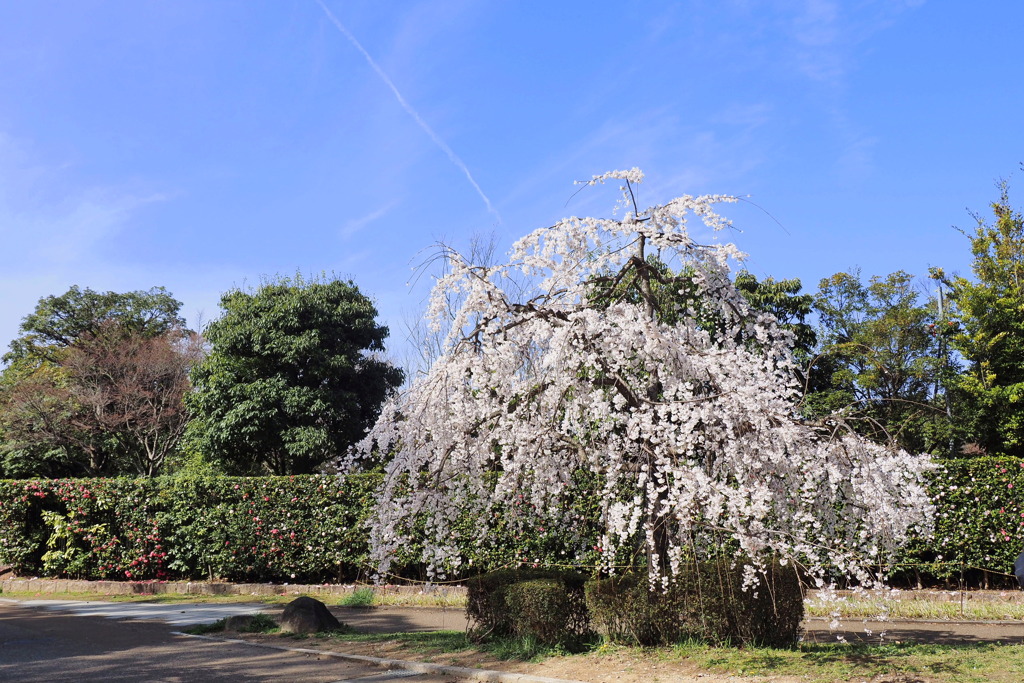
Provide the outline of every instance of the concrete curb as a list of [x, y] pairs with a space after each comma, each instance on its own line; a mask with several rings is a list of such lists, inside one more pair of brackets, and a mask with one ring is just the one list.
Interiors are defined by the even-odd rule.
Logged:
[[324, 656], [367, 664], [388, 669], [403, 669], [422, 673], [455, 676], [470, 680], [500, 683], [583, 683], [576, 681], [490, 670], [470, 668], [374, 657], [307, 648], [298, 648], [253, 642], [244, 640], [192, 634], [173, 630], [173, 635], [226, 643], [248, 645], [254, 647], [305, 654]]

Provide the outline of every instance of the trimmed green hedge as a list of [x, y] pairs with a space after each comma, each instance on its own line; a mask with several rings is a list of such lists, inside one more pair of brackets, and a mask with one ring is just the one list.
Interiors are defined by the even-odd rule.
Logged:
[[[355, 579], [366, 563], [366, 522], [381, 475], [369, 473], [347, 477], [315, 476], [248, 478], [217, 477], [134, 479], [0, 480], [0, 565], [12, 565], [20, 575], [105, 579], [198, 579], [211, 577], [239, 581], [314, 582]], [[914, 541], [903, 553], [896, 580], [909, 580], [916, 571], [925, 581], [964, 577], [973, 585], [1012, 572], [1013, 562], [1024, 547], [1024, 460], [988, 457], [941, 461], [931, 475], [933, 500], [937, 507], [935, 536]], [[486, 540], [466, 551], [464, 571], [475, 573], [501, 567], [552, 567], [575, 564], [585, 572], [599, 563], [599, 501], [590, 482], [582, 479], [567, 498], [563, 521], [541, 519], [526, 505], [494, 510], [498, 527]], [[411, 545], [402, 572], [405, 577], [423, 578], [423, 567], [411, 560], [418, 549]], [[468, 518], [460, 525], [467, 539], [476, 531], [478, 523]]]
[[506, 569], [491, 572], [470, 578], [467, 582], [467, 616], [471, 623], [470, 635], [474, 640], [511, 636], [532, 638], [544, 645], [567, 644], [584, 639], [591, 633], [584, 589], [587, 578], [581, 574], [558, 570]]
[[[218, 578], [232, 581], [314, 583], [356, 579], [366, 570], [368, 548], [366, 524], [382, 474], [368, 473], [341, 478], [315, 475], [283, 477], [167, 477], [148, 479], [0, 480], [0, 565], [11, 565], [19, 575], [121, 580], [186, 579]], [[563, 512], [572, 518], [571, 532], [558, 533], [567, 526], [540, 517], [527, 505], [515, 505], [504, 511], [494, 508], [496, 530], [479, 544], [470, 543], [480, 525], [467, 516], [457, 526], [467, 548], [462, 572], [473, 573], [506, 566], [553, 565], [574, 561], [597, 564], [598, 552], [591, 539], [596, 537], [597, 505], [584, 490]], [[426, 578], [425, 568], [418, 562], [419, 548], [412, 543], [396, 563], [405, 578]]]
[[931, 475], [930, 493], [936, 508], [935, 527], [933, 537], [917, 539], [906, 548], [902, 559], [904, 576], [915, 570], [924, 576], [942, 579], [964, 577], [970, 586], [998, 579], [1000, 572], [1005, 583], [1015, 585], [1012, 575], [1014, 561], [1024, 549], [1024, 460], [1006, 457], [979, 457], [967, 459], [941, 460]]
[[359, 474], [343, 482], [335, 477], [96, 479], [20, 481], [0, 480], [0, 564], [11, 564], [19, 574], [94, 579], [134, 580], [215, 577], [237, 581], [321, 582], [352, 578], [366, 559], [366, 536], [363, 524], [380, 476]]

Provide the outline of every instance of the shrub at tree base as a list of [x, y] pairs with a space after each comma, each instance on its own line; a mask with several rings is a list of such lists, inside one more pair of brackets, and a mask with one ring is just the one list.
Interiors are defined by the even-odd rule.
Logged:
[[576, 573], [556, 571], [528, 571], [501, 570], [468, 579], [467, 615], [473, 626], [470, 634], [477, 639], [506, 636], [532, 638], [541, 644], [550, 645], [575, 642], [591, 634], [584, 592], [585, 577]]
[[669, 644], [687, 638], [695, 638], [715, 644], [745, 644], [780, 647], [790, 646], [796, 642], [804, 611], [802, 591], [795, 568], [774, 563], [758, 574], [759, 583], [743, 591], [743, 564], [722, 561], [695, 564], [684, 567], [666, 591], [650, 591], [646, 575], [633, 574], [587, 582], [586, 598], [592, 621], [598, 630], [613, 641], [636, 645]]
[[563, 579], [539, 579], [512, 584], [507, 590], [505, 596], [515, 635], [522, 638], [531, 638], [541, 644], [550, 645], [577, 640], [591, 634], [583, 597], [582, 586], [574, 580]]

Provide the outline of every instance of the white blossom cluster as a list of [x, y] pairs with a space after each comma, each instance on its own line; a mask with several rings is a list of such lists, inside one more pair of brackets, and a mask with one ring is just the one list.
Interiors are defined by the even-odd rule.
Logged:
[[[799, 562], [815, 577], [838, 572], [865, 577], [860, 568], [878, 562], [903, 541], [912, 525], [926, 526], [931, 512], [921, 475], [930, 467], [927, 457], [888, 450], [835, 427], [807, 425], [798, 418], [790, 348], [792, 336], [771, 317], [753, 310], [731, 282], [729, 262], [743, 256], [732, 244], [697, 244], [686, 227], [689, 218], [718, 231], [729, 223], [713, 211], [716, 203], [736, 201], [726, 196], [684, 196], [616, 220], [573, 217], [525, 236], [512, 247], [509, 263], [495, 267], [474, 266], [452, 253], [450, 271], [436, 282], [429, 314], [435, 325], [450, 325], [445, 351], [425, 375], [387, 405], [361, 449], [393, 449], [372, 534], [373, 553], [383, 570], [408, 537], [415, 515], [428, 518], [427, 561], [438, 570], [459, 563], [453, 524], [466, 509], [479, 512], [479, 537], [486, 536], [493, 506], [523, 501], [550, 512], [574, 470], [582, 468], [602, 475], [605, 534], [601, 549], [610, 566], [617, 549], [630, 542], [645, 550], [653, 581], [677, 570], [687, 560], [716, 554], [724, 541], [737, 557], [755, 564], [770, 558]], [[653, 253], [685, 275], [690, 298], [680, 297], [674, 317], [655, 311], [643, 296], [612, 296], [598, 306], [593, 297], [595, 282], [607, 282], [612, 292], [650, 293], [642, 266]], [[598, 176], [590, 183], [624, 180], [624, 197], [632, 209], [632, 188], [643, 176], [637, 169]], [[502, 286], [513, 277], [536, 284], [513, 295]], [[463, 303], [450, 321], [442, 319], [455, 296]]]

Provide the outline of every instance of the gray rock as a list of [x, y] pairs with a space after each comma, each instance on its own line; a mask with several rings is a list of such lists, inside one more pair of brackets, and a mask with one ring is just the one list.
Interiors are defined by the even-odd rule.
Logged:
[[324, 603], [312, 598], [304, 596], [296, 599], [286, 605], [280, 621], [281, 632], [288, 633], [308, 634], [324, 631], [340, 630], [343, 625], [330, 612]]

